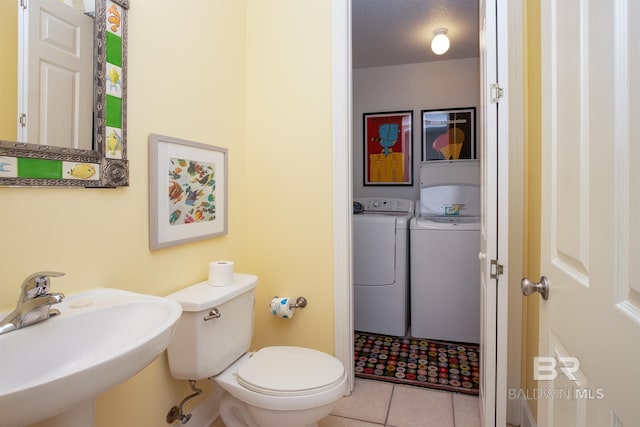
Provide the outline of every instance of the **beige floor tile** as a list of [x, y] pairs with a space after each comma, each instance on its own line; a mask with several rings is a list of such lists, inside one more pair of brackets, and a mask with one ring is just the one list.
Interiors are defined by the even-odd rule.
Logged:
[[357, 378], [355, 382], [354, 390], [351, 396], [342, 398], [338, 403], [332, 414], [344, 417], [376, 423], [384, 424], [386, 417], [393, 388], [393, 384], [372, 380], [365, 380]]
[[460, 393], [453, 393], [453, 403], [454, 409], [455, 427], [480, 427], [481, 425], [480, 421], [479, 400], [477, 396], [458, 394]]
[[[382, 427], [384, 424], [371, 423], [364, 421], [357, 420], [333, 415], [330, 415], [319, 421], [318, 427]], [[225, 427], [225, 425], [219, 416], [214, 423], [209, 427]]]
[[380, 427], [384, 424], [371, 423], [353, 419], [331, 415], [319, 421], [318, 427]]
[[399, 427], [454, 427], [453, 408], [451, 393], [436, 391], [414, 387], [400, 386], [395, 386], [390, 407], [387, 423], [388, 426]]

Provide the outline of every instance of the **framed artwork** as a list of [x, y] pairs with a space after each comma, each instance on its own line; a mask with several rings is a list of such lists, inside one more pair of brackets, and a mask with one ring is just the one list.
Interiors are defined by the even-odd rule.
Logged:
[[475, 106], [466, 108], [461, 108], [434, 110], [422, 110], [422, 161], [439, 160], [476, 159], [475, 118]]
[[364, 166], [364, 186], [393, 186], [412, 185], [412, 110], [403, 111], [372, 113], [363, 113], [363, 120], [364, 152], [363, 156]]
[[223, 235], [227, 233], [227, 149], [205, 144], [183, 140], [166, 136], [151, 134], [149, 142], [150, 146], [149, 154], [150, 238], [150, 249], [157, 249]]

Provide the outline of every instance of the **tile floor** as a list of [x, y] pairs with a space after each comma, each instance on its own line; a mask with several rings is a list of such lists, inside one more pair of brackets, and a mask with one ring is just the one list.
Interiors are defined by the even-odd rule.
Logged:
[[[480, 427], [479, 401], [477, 396], [446, 392], [429, 389], [356, 378], [354, 391], [351, 396], [342, 398], [338, 403], [332, 414], [319, 422], [319, 427], [377, 427], [381, 426], [392, 427]], [[225, 427], [219, 417], [211, 427]]]

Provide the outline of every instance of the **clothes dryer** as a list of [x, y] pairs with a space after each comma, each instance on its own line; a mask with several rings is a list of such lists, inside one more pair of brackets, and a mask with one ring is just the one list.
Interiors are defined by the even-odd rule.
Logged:
[[403, 336], [407, 333], [408, 313], [408, 276], [408, 249], [409, 245], [408, 226], [409, 220], [413, 217], [414, 201], [405, 199], [375, 198], [355, 198], [354, 202], [359, 205], [361, 213], [354, 214], [353, 221], [354, 304], [354, 328], [358, 331], [397, 336]]

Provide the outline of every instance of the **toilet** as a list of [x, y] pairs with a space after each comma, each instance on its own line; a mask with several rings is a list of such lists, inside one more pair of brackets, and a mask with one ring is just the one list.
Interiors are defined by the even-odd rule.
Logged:
[[266, 347], [254, 352], [248, 352], [252, 340], [254, 311], [257, 276], [235, 273], [233, 282], [230, 286], [215, 287], [209, 285], [206, 281], [180, 290], [167, 297], [181, 304], [183, 312], [167, 350], [170, 372], [175, 379], [198, 380], [210, 378], [225, 391], [220, 404], [220, 415], [227, 427], [272, 427], [281, 426], [314, 427], [319, 420], [329, 415], [341, 397], [345, 394], [347, 385], [347, 374], [341, 362], [333, 356], [313, 349], [289, 346], [278, 346]]

